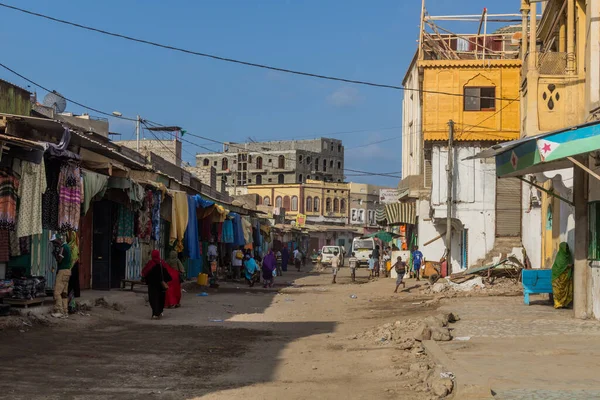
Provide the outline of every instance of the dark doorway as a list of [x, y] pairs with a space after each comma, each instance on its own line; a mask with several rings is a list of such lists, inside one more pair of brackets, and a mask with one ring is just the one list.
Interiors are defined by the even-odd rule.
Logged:
[[109, 290], [111, 286], [111, 259], [112, 225], [112, 202], [108, 201], [100, 201], [93, 204], [93, 240], [92, 263], [92, 289], [97, 290]]

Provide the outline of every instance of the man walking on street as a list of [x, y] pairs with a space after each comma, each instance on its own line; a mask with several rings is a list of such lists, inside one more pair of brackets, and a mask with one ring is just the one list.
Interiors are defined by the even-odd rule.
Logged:
[[418, 250], [418, 246], [414, 246], [412, 255], [413, 261], [413, 269], [415, 273], [416, 280], [420, 282], [420, 271], [423, 261], [423, 253]]
[[358, 264], [358, 260], [356, 256], [355, 257], [355, 252], [352, 252], [352, 256], [349, 259], [349, 267], [350, 269], [352, 282], [355, 282], [356, 270]]
[[336, 283], [336, 279], [339, 269], [340, 265], [340, 261], [339, 252], [335, 251], [333, 257], [331, 261], [333, 278], [332, 283], [334, 284]]
[[52, 316], [56, 318], [68, 318], [68, 286], [71, 274], [71, 251], [68, 244], [64, 243], [61, 236], [57, 234], [53, 234], [51, 241], [55, 247], [53, 253], [57, 263], [57, 275], [54, 289], [55, 311]]

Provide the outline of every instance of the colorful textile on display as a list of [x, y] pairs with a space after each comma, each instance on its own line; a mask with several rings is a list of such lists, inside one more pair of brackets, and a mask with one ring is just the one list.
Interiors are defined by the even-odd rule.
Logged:
[[159, 240], [160, 236], [160, 212], [162, 197], [162, 193], [158, 191], [153, 193], [152, 220], [152, 229], [151, 238], [154, 240]]
[[188, 223], [184, 238], [185, 245], [186, 249], [185, 254], [191, 259], [200, 259], [199, 235], [197, 215], [196, 211], [201, 198], [199, 195], [191, 196], [187, 195], [188, 207]]
[[223, 222], [222, 231], [222, 242], [225, 243], [234, 243], [234, 239], [233, 222], [231, 219], [227, 219]]
[[0, 229], [13, 231], [16, 225], [17, 207], [17, 197], [19, 182], [17, 178], [10, 172], [6, 170], [0, 170]]
[[60, 168], [61, 164], [60, 161], [53, 159], [46, 159], [45, 166], [47, 188], [45, 192], [42, 196], [42, 223], [43, 229], [54, 231], [58, 231], [59, 200], [58, 183], [60, 172]]
[[10, 259], [10, 250], [9, 231], [5, 230], [0, 230], [0, 262], [8, 262]]
[[240, 215], [236, 213], [230, 213], [229, 216], [233, 219], [234, 245], [237, 246], [242, 246], [246, 244], [246, 242], [243, 229], [242, 220]]
[[152, 234], [152, 221], [153, 201], [154, 197], [152, 191], [147, 191], [143, 201], [142, 206], [136, 215], [136, 233], [139, 238], [145, 240], [150, 238]]
[[115, 243], [120, 244], [125, 244], [129, 245], [133, 244], [134, 236], [134, 215], [133, 211], [127, 208], [126, 206], [119, 204], [118, 209], [118, 215], [116, 231], [115, 239]]
[[42, 221], [42, 196], [46, 189], [46, 180], [45, 165], [43, 159], [40, 164], [36, 164], [22, 160], [22, 165], [21, 179], [19, 187], [19, 209], [17, 227], [17, 236], [22, 237], [41, 234], [43, 232]]
[[182, 252], [184, 249], [183, 240], [188, 223], [188, 204], [187, 195], [185, 192], [177, 191], [172, 191], [173, 196], [172, 201], [172, 217], [170, 235], [170, 243], [173, 243], [174, 247], [177, 252]]
[[103, 197], [106, 191], [109, 177], [105, 175], [100, 174], [90, 171], [83, 171], [83, 189], [84, 193], [83, 206], [83, 216], [87, 213], [90, 207], [91, 203], [95, 197], [99, 198]]
[[59, 231], [64, 232], [71, 230], [76, 231], [79, 229], [79, 225], [81, 209], [81, 170], [79, 166], [71, 163], [62, 164], [58, 182], [59, 194], [59, 215], [58, 219]]

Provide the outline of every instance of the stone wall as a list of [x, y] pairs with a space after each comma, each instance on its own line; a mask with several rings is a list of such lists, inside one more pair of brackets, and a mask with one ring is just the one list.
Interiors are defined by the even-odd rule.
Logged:
[[[162, 158], [178, 166], [181, 166], [182, 143], [174, 138], [173, 140], [140, 140], [140, 153], [147, 155], [151, 152], [158, 155]], [[137, 148], [137, 143], [134, 139], [129, 141], [117, 141], [114, 143], [134, 150]]]

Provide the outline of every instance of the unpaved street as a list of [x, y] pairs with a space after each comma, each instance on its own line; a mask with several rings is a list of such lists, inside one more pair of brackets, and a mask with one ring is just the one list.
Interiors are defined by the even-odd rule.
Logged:
[[[426, 399], [432, 395], [403, 387], [406, 381], [396, 375], [403, 364], [403, 353], [392, 347], [357, 338], [365, 330], [403, 316], [423, 315], [432, 310], [413, 304], [416, 296], [406, 293], [392, 295], [394, 281], [388, 280], [367, 283], [366, 272], [361, 270], [360, 283], [351, 284], [344, 269], [339, 285], [330, 285], [330, 274], [300, 274], [289, 272], [278, 283], [296, 281], [293, 287], [279, 286], [277, 290], [248, 289], [242, 285], [221, 289], [204, 298], [192, 293], [184, 293], [183, 308], [166, 311], [164, 320], [151, 322], [143, 293], [111, 292], [106, 299], [117, 301], [127, 308], [123, 313], [96, 307], [91, 310], [91, 316], [77, 316], [52, 327], [35, 326], [24, 331], [8, 330], [1, 332], [0, 369], [3, 390], [0, 397], [10, 399], [140, 399], [144, 398], [181, 399], [279, 398], [296, 399], [345, 397], [355, 399], [389, 398]], [[105, 293], [95, 292], [85, 296], [99, 297]]]

